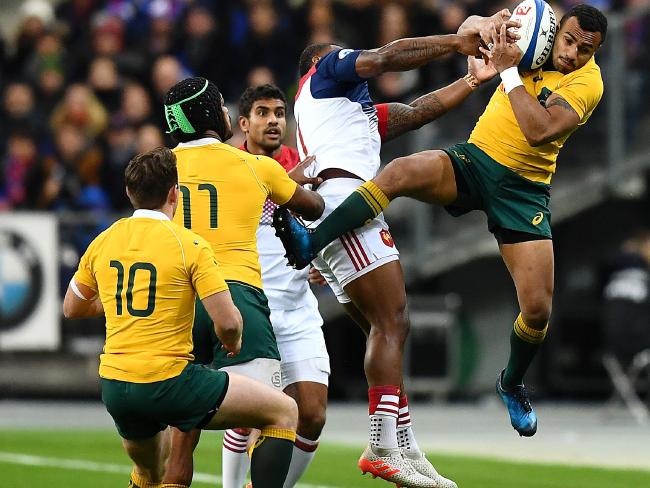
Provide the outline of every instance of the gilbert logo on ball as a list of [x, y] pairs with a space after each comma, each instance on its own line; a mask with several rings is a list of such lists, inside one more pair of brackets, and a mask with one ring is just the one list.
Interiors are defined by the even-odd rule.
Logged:
[[548, 3], [542, 0], [525, 0], [515, 7], [511, 19], [521, 21], [521, 26], [517, 31], [521, 37], [516, 43], [523, 53], [519, 66], [520, 71], [527, 71], [537, 69], [545, 63], [551, 53], [556, 34], [557, 27], [555, 13]]

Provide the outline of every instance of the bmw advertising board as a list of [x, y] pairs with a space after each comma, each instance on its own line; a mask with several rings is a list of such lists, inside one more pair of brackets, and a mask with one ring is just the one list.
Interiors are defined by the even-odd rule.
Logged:
[[42, 213], [2, 213], [0, 217], [0, 350], [38, 350], [58, 348], [60, 340], [60, 304], [57, 290], [58, 278], [57, 258], [58, 254], [57, 221], [53, 215]]

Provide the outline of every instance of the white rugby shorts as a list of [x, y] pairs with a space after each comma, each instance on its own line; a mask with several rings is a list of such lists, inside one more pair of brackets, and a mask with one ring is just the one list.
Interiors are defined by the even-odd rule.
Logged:
[[329, 358], [316, 357], [293, 362], [281, 362], [282, 376], [282, 387], [283, 389], [292, 384], [300, 382], [313, 382], [322, 384], [328, 387], [329, 381], [330, 369]]
[[312, 381], [328, 385], [328, 378], [330, 371], [329, 358], [322, 330], [323, 321], [318, 310], [318, 301], [312, 294], [308, 292], [303, 306], [293, 310], [271, 309], [270, 317], [281, 358], [282, 382], [283, 388], [290, 384], [301, 381]]
[[[383, 265], [399, 259], [399, 252], [393, 240], [383, 216], [380, 215], [363, 226], [345, 234], [329, 244], [319, 253], [312, 263], [317, 270], [323, 275], [340, 303], [347, 303], [351, 300], [344, 291], [344, 287], [350, 282]], [[323, 198], [325, 202], [325, 210], [322, 217], [309, 226], [315, 226], [338, 206], [357, 188], [363, 184], [362, 180], [349, 178], [333, 178], [324, 182], [318, 187], [317, 191]]]
[[236, 373], [253, 379], [280, 391], [283, 387], [282, 385], [280, 361], [268, 358], [257, 358], [247, 362], [223, 367], [218, 370], [222, 371]]

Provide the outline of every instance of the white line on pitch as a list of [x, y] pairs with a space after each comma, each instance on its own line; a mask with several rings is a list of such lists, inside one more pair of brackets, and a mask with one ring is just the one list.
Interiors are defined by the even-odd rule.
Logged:
[[[70, 459], [38, 456], [2, 451], [0, 451], [0, 463], [5, 463], [32, 466], [48, 467], [62, 469], [123, 474], [127, 475], [131, 473], [132, 467], [127, 465], [89, 461], [78, 459]], [[194, 482], [206, 484], [219, 484], [223, 480], [220, 476], [208, 474], [208, 473], [195, 472], [193, 478]], [[332, 486], [299, 483], [296, 488], [336, 488]]]

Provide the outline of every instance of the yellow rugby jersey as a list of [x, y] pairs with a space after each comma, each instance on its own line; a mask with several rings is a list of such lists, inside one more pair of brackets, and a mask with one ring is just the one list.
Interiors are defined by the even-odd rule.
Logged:
[[[468, 142], [473, 143], [495, 160], [530, 180], [549, 183], [555, 170], [558, 153], [572, 132], [563, 136], [556, 140], [537, 147], [530, 146], [518, 125], [508, 97], [501, 83], [496, 90], [470, 136]], [[521, 77], [525, 88], [529, 94], [544, 102], [553, 93], [559, 95], [567, 101], [580, 117], [579, 125], [585, 124], [603, 95], [603, 83], [600, 70], [593, 57], [582, 68], [566, 75], [559, 72], [536, 70]]]
[[137, 210], [132, 217], [119, 220], [95, 239], [82, 257], [74, 279], [97, 291], [104, 308], [106, 320], [106, 342], [100, 358], [99, 375], [104, 378], [139, 383], [150, 383], [178, 376], [192, 358], [192, 331], [196, 293], [201, 299], [228, 288], [220, 272], [210, 245], [202, 238], [170, 221], [163, 213], [147, 210]]
[[288, 177], [284, 169], [272, 158], [254, 155], [222, 143], [211, 137], [188, 143], [180, 144], [173, 150], [177, 156], [179, 181], [182, 197], [174, 221], [197, 233], [207, 240], [212, 246], [225, 279], [240, 281], [262, 289], [261, 271], [257, 252], [256, 231], [259, 224], [264, 203], [268, 196], [276, 204], [282, 205], [291, 199], [296, 189], [296, 183]]

